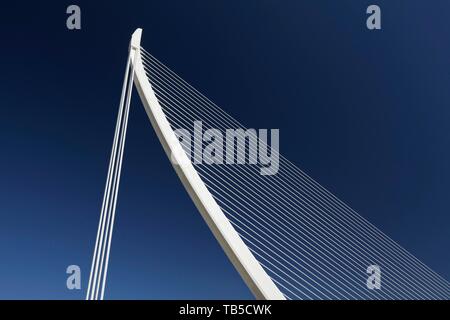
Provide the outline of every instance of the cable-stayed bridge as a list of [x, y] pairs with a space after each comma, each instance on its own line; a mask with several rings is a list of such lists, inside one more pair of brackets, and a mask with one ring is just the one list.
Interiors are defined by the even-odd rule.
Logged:
[[[237, 129], [238, 138], [245, 139], [245, 127], [140, 46], [142, 29], [137, 29], [131, 40], [104, 196], [86, 299], [103, 299], [104, 296], [126, 134], [132, 89], [135, 84], [145, 109], [163, 147], [186, 190], [226, 254], [257, 299], [450, 299], [450, 283], [428, 267], [280, 154], [275, 154], [279, 160], [279, 171], [272, 175], [262, 175], [260, 170], [266, 166], [250, 152], [248, 156], [249, 165], [214, 165], [190, 160], [190, 151], [196, 158], [200, 151], [176, 134], [177, 128], [192, 128], [194, 122], [201, 121], [204, 130], [218, 129], [224, 132], [231, 128]], [[379, 289], [368, 288], [368, 266], [378, 266], [381, 272]], [[268, 150], [267, 140], [257, 139], [258, 148]], [[236, 152], [246, 151], [246, 145], [237, 144]]]

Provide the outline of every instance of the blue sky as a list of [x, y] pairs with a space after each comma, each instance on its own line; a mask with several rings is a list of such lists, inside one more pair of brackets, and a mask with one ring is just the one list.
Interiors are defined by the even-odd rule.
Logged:
[[[84, 297], [93, 250], [129, 39], [135, 28], [143, 28], [143, 46], [249, 128], [280, 128], [280, 150], [285, 156], [444, 277], [450, 280], [450, 220], [448, 200], [450, 196], [450, 92], [448, 88], [450, 81], [450, 31], [447, 15], [450, 5], [447, 1], [375, 1], [382, 9], [382, 31], [370, 32], [365, 27], [367, 1], [264, 1], [188, 1], [76, 1], [82, 12], [82, 30], [67, 31], [65, 11], [70, 2], [31, 2], [27, 4], [10, 3], [3, 5], [0, 33], [3, 41], [1, 67], [0, 146], [0, 298], [77, 299]], [[113, 299], [192, 298], [253, 298], [223, 253], [184, 190], [158, 142], [138, 97], [133, 95], [106, 296]], [[83, 278], [81, 291], [67, 291], [65, 268], [71, 264], [80, 265]]]

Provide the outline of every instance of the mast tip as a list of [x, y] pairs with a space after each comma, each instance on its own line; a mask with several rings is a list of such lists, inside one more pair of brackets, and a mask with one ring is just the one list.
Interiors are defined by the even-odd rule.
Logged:
[[132, 35], [130, 44], [131, 48], [137, 49], [141, 46], [140, 45], [142, 33], [142, 28], [137, 28]]

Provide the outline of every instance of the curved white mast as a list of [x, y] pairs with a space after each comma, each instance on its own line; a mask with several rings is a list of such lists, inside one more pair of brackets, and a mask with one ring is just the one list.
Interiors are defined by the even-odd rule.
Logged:
[[142, 29], [138, 29], [133, 33], [130, 45], [130, 54], [135, 74], [134, 81], [143, 104], [152, 125], [167, 155], [172, 161], [175, 170], [194, 203], [221, 246], [249, 288], [257, 299], [285, 300], [284, 296], [255, 258], [224, 214], [203, 182], [187, 156], [163, 112], [145, 72], [141, 58], [140, 45]]

